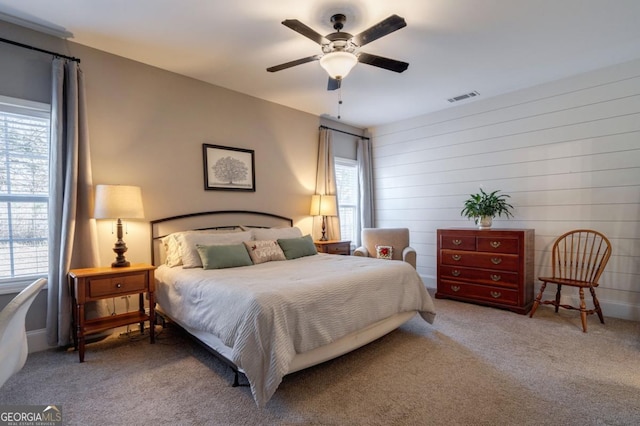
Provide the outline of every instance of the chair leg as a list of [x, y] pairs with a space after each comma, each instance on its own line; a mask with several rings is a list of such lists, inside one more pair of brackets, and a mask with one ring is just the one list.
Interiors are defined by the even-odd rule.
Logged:
[[529, 317], [531, 318], [534, 314], [538, 307], [541, 301], [543, 293], [545, 289], [547, 284], [546, 282], [542, 282], [542, 284], [539, 292], [534, 301]]
[[598, 300], [596, 296], [595, 289], [592, 287], [590, 287], [590, 290], [595, 308], [596, 313], [597, 313], [601, 323], [604, 324], [604, 320], [602, 311]]
[[580, 303], [580, 311], [581, 319], [583, 330], [583, 332], [587, 333], [587, 316], [586, 305], [584, 297], [584, 290], [581, 286], [579, 289]]
[[556, 295], [555, 300], [555, 312], [558, 313], [560, 305], [561, 294], [561, 290], [562, 286], [558, 284], [557, 287]]

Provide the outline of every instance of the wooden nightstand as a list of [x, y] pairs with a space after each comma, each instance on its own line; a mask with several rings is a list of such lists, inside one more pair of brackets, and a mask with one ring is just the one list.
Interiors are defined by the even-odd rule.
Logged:
[[[107, 267], [74, 269], [69, 272], [69, 280], [73, 296], [74, 343], [79, 352], [79, 361], [84, 363], [85, 343], [85, 336], [129, 324], [139, 323], [141, 332], [144, 332], [144, 321], [150, 321], [150, 343], [155, 343], [154, 322], [155, 322], [154, 275], [155, 266], [145, 264], [135, 264], [128, 267]], [[90, 319], [85, 319], [85, 303], [102, 299], [122, 296], [131, 294], [139, 294], [139, 310], [105, 317]], [[145, 313], [144, 300], [144, 293], [148, 293], [149, 307], [149, 312]]]
[[321, 241], [317, 240], [319, 241], [314, 241], [316, 248], [319, 253], [323, 253], [341, 255], [350, 255], [351, 251], [350, 247], [351, 241]]

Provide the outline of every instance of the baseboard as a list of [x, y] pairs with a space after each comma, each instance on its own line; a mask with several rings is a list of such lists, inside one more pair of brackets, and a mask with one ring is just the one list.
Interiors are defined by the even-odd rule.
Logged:
[[[640, 322], [640, 306], [637, 306], [630, 304], [607, 300], [599, 297], [600, 304], [605, 317], [609, 317]], [[437, 283], [434, 276], [420, 275], [427, 289], [435, 291], [437, 287]], [[579, 302], [577, 298], [565, 296], [563, 293], [562, 299], [562, 303], [567, 303], [575, 306], [579, 306]], [[538, 291], [539, 287], [534, 290]]]
[[[36, 329], [38, 330], [27, 331], [28, 353], [33, 353], [50, 349], [56, 348], [56, 346], [50, 346], [47, 341], [46, 329]], [[127, 325], [113, 329], [109, 334], [116, 333], [126, 333], [128, 329]], [[137, 326], [133, 326], [138, 330]]]
[[[635, 321], [640, 321], [640, 307], [629, 304], [606, 300], [598, 297], [600, 305], [606, 321], [606, 317], [618, 318], [621, 319]], [[579, 307], [579, 299], [576, 297], [567, 297], [563, 294], [560, 302]], [[586, 301], [588, 310], [594, 307], [588, 297]]]
[[46, 329], [39, 329], [37, 330], [27, 331], [28, 352], [32, 353], [54, 348], [54, 346], [50, 346], [47, 341]]

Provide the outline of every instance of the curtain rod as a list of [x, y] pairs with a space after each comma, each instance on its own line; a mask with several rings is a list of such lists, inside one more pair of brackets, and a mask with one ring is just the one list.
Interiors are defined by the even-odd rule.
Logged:
[[368, 140], [370, 140], [370, 138], [341, 130], [329, 127], [324, 125], [321, 125], [318, 127], [323, 128], [329, 130], [335, 131], [341, 133], [357, 137]]
[[0, 37], [0, 42], [2, 42], [20, 47], [36, 51], [54, 56], [59, 57], [70, 60], [80, 63], [80, 59], [62, 54], [42, 49], [36, 47], [21, 43], [6, 39]]

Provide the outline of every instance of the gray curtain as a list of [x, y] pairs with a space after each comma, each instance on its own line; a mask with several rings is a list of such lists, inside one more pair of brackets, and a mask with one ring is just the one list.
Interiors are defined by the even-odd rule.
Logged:
[[[320, 127], [317, 171], [316, 188], [316, 194], [325, 195], [337, 195], [337, 188], [335, 174], [335, 163], [333, 153], [332, 131]], [[340, 240], [341, 236], [339, 216], [326, 218], [326, 235], [329, 240]], [[317, 240], [322, 236], [321, 229], [322, 217], [314, 217], [313, 230], [313, 238]]]
[[64, 346], [71, 342], [72, 305], [67, 276], [70, 269], [80, 267], [92, 267], [98, 265], [97, 235], [95, 221], [90, 218], [92, 214], [93, 192], [83, 77], [77, 62], [54, 58], [52, 68], [51, 133], [50, 168], [49, 235], [49, 265], [48, 288], [47, 337], [49, 345]]
[[371, 228], [375, 227], [373, 188], [373, 174], [371, 141], [367, 139], [359, 139], [357, 142], [357, 149], [356, 156], [358, 164], [359, 176], [360, 202], [360, 219], [359, 223], [360, 229], [356, 232], [358, 240], [357, 246], [361, 246], [361, 232], [362, 228]]

